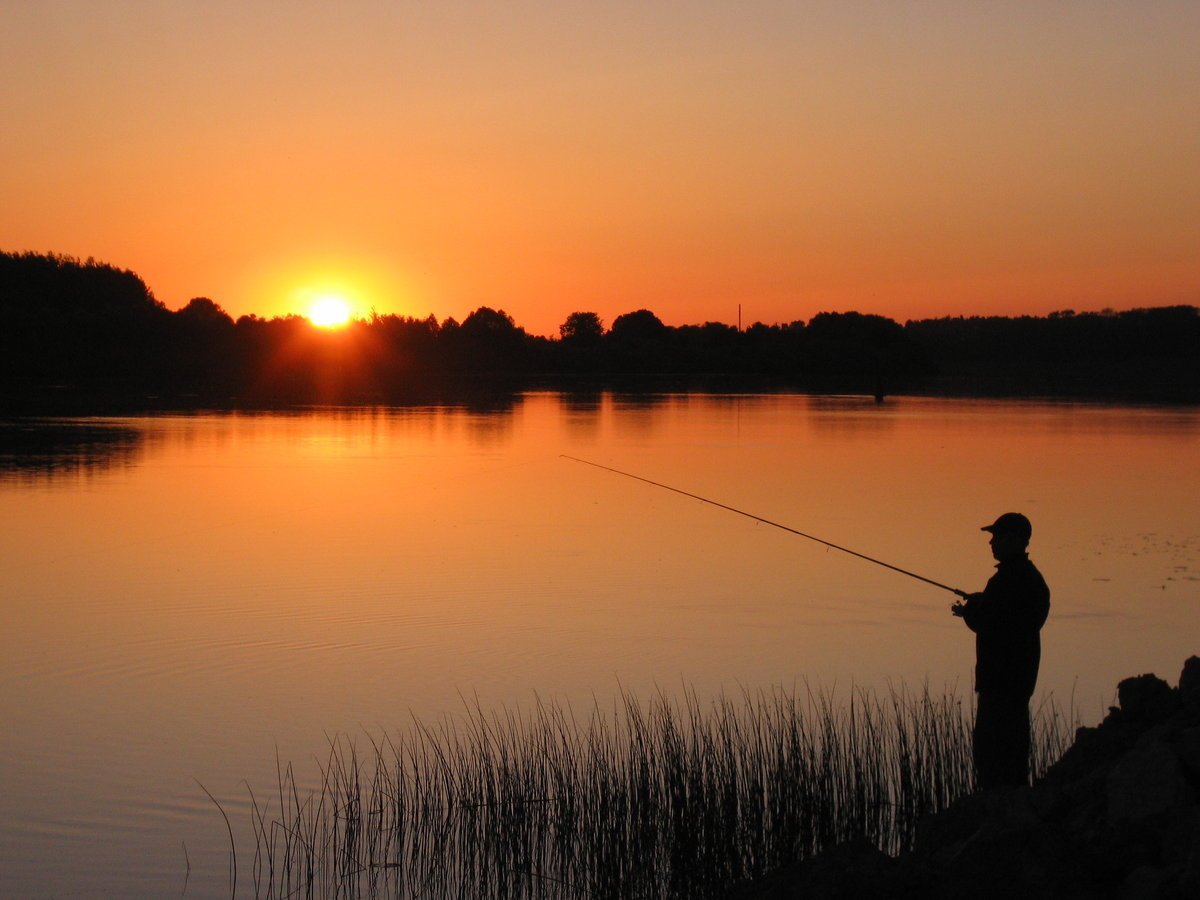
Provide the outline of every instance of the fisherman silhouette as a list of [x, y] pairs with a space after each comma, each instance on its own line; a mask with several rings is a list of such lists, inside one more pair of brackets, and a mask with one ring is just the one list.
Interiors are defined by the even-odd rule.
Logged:
[[1050, 592], [1043, 578], [1026, 553], [1032, 530], [1029, 520], [1019, 513], [1006, 513], [981, 530], [991, 533], [990, 545], [997, 569], [982, 592], [970, 595], [950, 608], [976, 635], [975, 689], [978, 696], [973, 741], [973, 753], [977, 784], [980, 789], [1029, 784], [1030, 729], [1029, 703], [1036, 683], [1040, 660], [1040, 630], [1048, 615]]

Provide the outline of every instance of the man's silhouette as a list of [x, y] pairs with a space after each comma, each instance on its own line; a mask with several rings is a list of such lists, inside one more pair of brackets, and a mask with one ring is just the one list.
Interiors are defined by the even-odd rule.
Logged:
[[1029, 776], [1030, 732], [1029, 701], [1033, 693], [1040, 663], [1040, 630], [1049, 612], [1049, 590], [1043, 578], [1026, 554], [1032, 530], [1028, 518], [1018, 513], [1006, 513], [981, 530], [991, 533], [990, 547], [997, 562], [996, 571], [983, 590], [952, 606], [952, 614], [959, 616], [976, 635], [975, 687], [978, 699], [973, 740], [973, 751], [978, 787], [985, 789], [998, 786], [1027, 784]]

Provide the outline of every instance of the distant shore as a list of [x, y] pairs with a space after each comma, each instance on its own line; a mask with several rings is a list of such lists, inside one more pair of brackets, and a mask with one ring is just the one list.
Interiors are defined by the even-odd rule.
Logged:
[[806, 321], [752, 324], [745, 329], [718, 322], [670, 326], [648, 309], [632, 310], [605, 324], [594, 311], [570, 311], [555, 338], [530, 334], [503, 310], [481, 306], [459, 321], [374, 314], [329, 330], [297, 314], [266, 320], [249, 314], [234, 320], [213, 300], [199, 296], [177, 311], [165, 308], [136, 274], [107, 264], [54, 255], [0, 253], [0, 415], [113, 409], [274, 408], [302, 405], [395, 405], [466, 402], [529, 390], [732, 393], [781, 391], [872, 396], [1035, 397], [1145, 403], [1200, 404], [1200, 308], [1186, 305], [1013, 317], [962, 316], [901, 322], [857, 312], [819, 312]]

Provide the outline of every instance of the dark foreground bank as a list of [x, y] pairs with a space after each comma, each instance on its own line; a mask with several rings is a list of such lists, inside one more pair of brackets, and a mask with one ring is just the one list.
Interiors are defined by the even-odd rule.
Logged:
[[1200, 657], [1189, 658], [1175, 688], [1151, 674], [1123, 680], [1118, 687], [1119, 702], [1097, 728], [1079, 728], [1074, 744], [1033, 787], [967, 796], [921, 824], [913, 848], [894, 859], [864, 842], [846, 843], [734, 889], [730, 896], [739, 900], [783, 900], [787, 898], [956, 898], [961, 897], [1030, 898], [1200, 898]]

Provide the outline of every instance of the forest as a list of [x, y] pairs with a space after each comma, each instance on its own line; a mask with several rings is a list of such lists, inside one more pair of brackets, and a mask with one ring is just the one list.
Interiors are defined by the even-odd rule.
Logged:
[[134, 272], [101, 262], [52, 254], [0, 253], [0, 410], [32, 411], [66, 402], [122, 402], [137, 405], [270, 405], [304, 403], [402, 403], [462, 392], [552, 387], [568, 390], [800, 390], [885, 396], [900, 393], [1071, 397], [1160, 402], [1200, 403], [1200, 309], [1189, 305], [1013, 317], [958, 316], [904, 322], [857, 312], [820, 312], [807, 321], [751, 325], [743, 329], [717, 322], [670, 327], [648, 309], [631, 310], [606, 323], [593, 311], [567, 313], [556, 337], [531, 335], [503, 310], [480, 306], [461, 321], [374, 314], [336, 330], [319, 329], [302, 316], [232, 318], [212, 299], [197, 296], [179, 310], [168, 310]]

